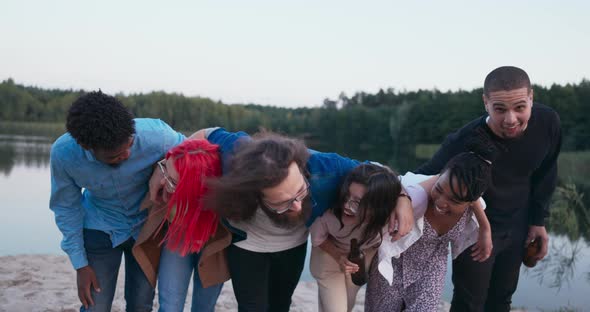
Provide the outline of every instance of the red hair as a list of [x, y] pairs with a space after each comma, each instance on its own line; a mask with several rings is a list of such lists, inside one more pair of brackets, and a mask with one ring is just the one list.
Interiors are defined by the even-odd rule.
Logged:
[[212, 144], [205, 140], [187, 140], [168, 151], [166, 159], [172, 159], [179, 176], [176, 188], [167, 205], [166, 219], [169, 223], [167, 232], [164, 238], [169, 249], [178, 252], [183, 256], [189, 253], [199, 252], [202, 247], [217, 229], [219, 217], [216, 213], [204, 206], [203, 196], [209, 191], [206, 183], [208, 178], [221, 176], [221, 164], [218, 145]]

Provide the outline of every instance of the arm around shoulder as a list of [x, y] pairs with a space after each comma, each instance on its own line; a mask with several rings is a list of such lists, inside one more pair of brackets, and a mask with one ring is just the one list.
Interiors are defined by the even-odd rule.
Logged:
[[190, 139], [208, 139], [210, 134], [219, 129], [224, 129], [220, 127], [209, 127], [211, 128], [207, 128], [201, 129], [193, 133], [189, 138]]
[[190, 136], [189, 135], [188, 139], [195, 139], [199, 140], [206, 139], [205, 132], [206, 134], [206, 129], [202, 129], [195, 132]]

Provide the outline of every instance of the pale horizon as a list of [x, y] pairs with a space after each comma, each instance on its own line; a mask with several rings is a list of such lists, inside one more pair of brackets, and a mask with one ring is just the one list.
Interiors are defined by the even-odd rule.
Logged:
[[11, 78], [18, 84], [50, 89], [99, 90], [112, 94], [130, 94], [157, 91], [203, 97], [229, 104], [254, 104], [284, 107], [319, 107], [325, 98], [336, 99], [341, 92], [351, 97], [356, 92], [376, 93], [380, 89], [393, 88], [397, 91], [434, 90], [446, 91], [469, 90], [481, 87], [486, 74], [498, 66], [515, 65], [527, 71], [533, 83], [542, 86], [576, 84], [590, 77], [590, 21], [586, 16], [590, 9], [590, 3], [582, 1], [500, 1], [490, 2], [454, 1], [438, 2], [433, 0], [414, 3], [391, 1], [325, 1], [318, 3], [312, 1], [282, 2], [255, 0], [246, 2], [228, 1], [171, 2], [164, 5], [154, 2], [141, 1], [86, 3], [71, 1], [10, 1], [3, 1], [0, 22], [3, 46], [0, 50], [0, 80]]

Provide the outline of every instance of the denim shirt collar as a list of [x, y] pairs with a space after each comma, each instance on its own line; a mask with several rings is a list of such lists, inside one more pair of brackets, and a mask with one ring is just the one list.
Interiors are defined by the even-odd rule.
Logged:
[[98, 161], [90, 150], [88, 150], [84, 149], [84, 154], [87, 160], [93, 162], [98, 162]]

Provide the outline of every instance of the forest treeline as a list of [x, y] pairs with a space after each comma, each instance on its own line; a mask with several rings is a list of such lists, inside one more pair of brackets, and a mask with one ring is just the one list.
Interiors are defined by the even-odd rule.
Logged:
[[[253, 133], [262, 128], [302, 138], [314, 149], [338, 152], [354, 158], [376, 160], [406, 170], [416, 165], [416, 146], [424, 144], [440, 144], [446, 135], [471, 120], [484, 113], [480, 89], [442, 92], [438, 90], [401, 91], [390, 88], [373, 94], [360, 92], [349, 97], [343, 93], [336, 99], [325, 99], [321, 107], [309, 108], [283, 108], [250, 104], [246, 105], [229, 105], [203, 97], [187, 97], [181, 94], [160, 92], [141, 94], [115, 94], [138, 117], [152, 117], [162, 119], [176, 129], [188, 132], [211, 126], [223, 126], [230, 130], [243, 130]], [[17, 84], [11, 78], [0, 83], [0, 121], [47, 122], [63, 122], [70, 104], [84, 91], [73, 90], [45, 89]], [[564, 136], [563, 150], [568, 151], [590, 150], [590, 80], [583, 80], [578, 84], [556, 85], [549, 87], [534, 86], [535, 101], [550, 105], [560, 114]]]
[[[186, 133], [212, 126], [222, 126], [230, 130], [244, 130], [252, 134], [263, 128], [304, 139], [309, 146], [317, 150], [335, 152], [361, 160], [374, 160], [390, 165], [401, 173], [414, 168], [425, 160], [444, 139], [446, 135], [485, 112], [481, 98], [482, 90], [443, 92], [436, 90], [402, 91], [388, 89], [372, 94], [360, 92], [349, 97], [343, 93], [336, 99], [325, 99], [321, 108], [283, 108], [250, 104], [246, 105], [229, 105], [203, 97], [187, 97], [180, 94], [157, 92], [145, 94], [115, 94], [138, 117], [160, 118], [175, 128]], [[563, 133], [563, 147], [559, 162], [559, 186], [554, 197], [549, 225], [552, 230], [575, 239], [581, 236], [590, 242], [590, 215], [587, 210], [590, 205], [590, 182], [585, 178], [590, 172], [590, 81], [584, 80], [577, 84], [555, 85], [548, 87], [534, 86], [535, 101], [551, 106], [560, 114]], [[0, 83], [0, 133], [58, 135], [62, 133], [67, 110], [74, 100], [85, 91], [46, 89], [20, 85], [9, 79]], [[20, 154], [9, 145], [0, 146], [0, 168], [10, 171]], [[44, 165], [49, 161], [45, 152], [29, 151], [21, 155], [21, 161]], [[29, 146], [47, 149], [48, 145], [34, 144]]]

